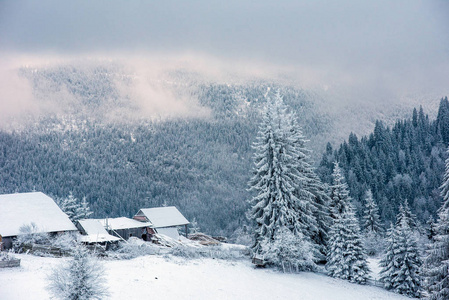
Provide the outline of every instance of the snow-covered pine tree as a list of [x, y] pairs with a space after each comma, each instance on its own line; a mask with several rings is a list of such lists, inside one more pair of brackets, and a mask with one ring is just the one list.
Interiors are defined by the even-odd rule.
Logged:
[[199, 233], [200, 231], [201, 230], [195, 217], [194, 217], [191, 223], [190, 224], [190, 230], [189, 228], [190, 233], [195, 234], [195, 233]]
[[73, 258], [66, 264], [60, 266], [51, 273], [48, 278], [50, 282], [48, 287], [51, 293], [58, 299], [79, 300], [102, 299], [108, 296], [106, 285], [106, 280], [103, 267], [99, 264], [97, 260], [88, 253], [87, 249], [80, 245], [77, 245], [73, 251]]
[[360, 238], [360, 229], [352, 208], [352, 204], [348, 203], [342, 213], [337, 215], [331, 230], [329, 240], [329, 249], [326, 267], [330, 276], [361, 284], [365, 284], [369, 276], [370, 271], [367, 264], [367, 260], [364, 248]]
[[[282, 101], [281, 96], [277, 93], [274, 101], [269, 100], [263, 111], [263, 115], [256, 141], [252, 146], [255, 150], [254, 159], [254, 175], [249, 183], [249, 190], [257, 193], [250, 201], [251, 208], [248, 214], [249, 219], [253, 221], [254, 227], [255, 242], [252, 248], [255, 253], [262, 253], [261, 244], [274, 243], [277, 231], [286, 229], [290, 230], [296, 238], [301, 239], [305, 242], [310, 242], [311, 230], [316, 225], [310, 201], [312, 194], [303, 190], [298, 190], [298, 186], [305, 180], [299, 171], [298, 157], [303, 156], [297, 146], [298, 136], [298, 131], [291, 126], [291, 117]], [[311, 248], [314, 253], [319, 250]]]
[[365, 201], [366, 201], [363, 219], [364, 223], [364, 228], [366, 232], [371, 232], [379, 234], [381, 232], [382, 228], [380, 222], [379, 212], [378, 209], [377, 205], [374, 201], [373, 196], [371, 190], [367, 190], [365, 197]]
[[400, 226], [403, 222], [404, 219], [406, 222], [411, 230], [418, 230], [418, 223], [416, 219], [416, 217], [411, 211], [407, 201], [406, 199], [403, 205], [401, 204], [399, 208], [399, 213], [396, 220], [396, 226]]
[[442, 300], [449, 299], [449, 156], [445, 162], [445, 173], [443, 179], [443, 183], [440, 188], [443, 201], [442, 205], [438, 212], [438, 219], [435, 228], [436, 234], [434, 237], [434, 242], [431, 246], [424, 261], [423, 271], [425, 279], [424, 283], [427, 293], [427, 299], [432, 300]]
[[310, 156], [310, 151], [306, 146], [306, 140], [297, 121], [296, 114], [291, 113], [288, 115], [291, 134], [294, 140], [293, 143], [297, 150], [299, 155], [297, 159], [299, 175], [300, 178], [297, 183], [295, 194], [300, 201], [299, 204], [300, 217], [305, 218], [307, 225], [306, 232], [304, 232], [318, 247], [319, 252], [316, 254], [316, 258], [321, 261], [325, 261], [327, 248], [327, 235], [332, 222], [329, 213], [329, 203], [330, 199], [327, 193], [327, 189], [316, 174]]
[[373, 196], [371, 190], [367, 190], [365, 195], [365, 199], [366, 203], [363, 218], [363, 223], [364, 233], [362, 238], [367, 254], [373, 256], [384, 250], [383, 249], [383, 239], [381, 235], [382, 229], [377, 205], [374, 201]]
[[380, 275], [380, 281], [383, 282], [385, 289], [393, 289], [393, 280], [397, 273], [397, 263], [395, 260], [395, 252], [398, 247], [397, 244], [397, 234], [396, 230], [392, 224], [387, 232], [386, 243], [386, 247], [385, 252], [382, 259], [380, 260], [379, 264], [381, 268]]
[[333, 181], [330, 187], [330, 205], [329, 203], [331, 217], [335, 220], [341, 216], [351, 202], [351, 198], [349, 195], [348, 185], [345, 182], [344, 176], [343, 176], [338, 162], [334, 162], [334, 169], [332, 175]]
[[73, 222], [79, 219], [78, 217], [79, 209], [79, 204], [77, 200], [73, 195], [71, 191], [68, 197], [64, 198], [60, 200], [60, 207], [63, 212], [66, 213], [70, 220]]
[[388, 237], [386, 254], [380, 262], [381, 268], [381, 276], [380, 280], [384, 283], [385, 288], [392, 290], [400, 294], [403, 294], [412, 297], [419, 297], [421, 294], [421, 283], [420, 270], [422, 263], [419, 253], [416, 238], [408, 223], [406, 218], [403, 218], [400, 224], [394, 228], [390, 229]]
[[87, 202], [86, 197], [83, 197], [81, 201], [77, 206], [76, 214], [75, 215], [74, 219], [76, 220], [85, 219], [92, 215], [92, 211], [91, 211], [88, 203]]

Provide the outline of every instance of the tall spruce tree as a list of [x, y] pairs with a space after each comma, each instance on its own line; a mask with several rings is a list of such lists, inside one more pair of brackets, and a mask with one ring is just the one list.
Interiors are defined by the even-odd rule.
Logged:
[[86, 197], [83, 197], [77, 208], [76, 215], [75, 219], [77, 220], [81, 219], [85, 219], [89, 217], [93, 213], [90, 209], [89, 205], [87, 202]]
[[334, 167], [332, 175], [333, 181], [330, 187], [330, 205], [329, 203], [331, 217], [335, 220], [345, 211], [348, 205], [351, 201], [351, 197], [349, 195], [348, 185], [346, 184], [345, 179], [342, 173], [338, 162], [334, 162]]
[[303, 207], [299, 208], [303, 216], [309, 216], [311, 211], [314, 218], [307, 218], [308, 229], [302, 234], [308, 234], [311, 239], [318, 247], [319, 253], [316, 253], [316, 258], [323, 262], [326, 258], [328, 233], [333, 220], [330, 218], [329, 205], [330, 200], [326, 186], [322, 182], [316, 174], [310, 156], [310, 150], [305, 146], [306, 141], [303, 135], [294, 113], [289, 113], [290, 124], [290, 128], [292, 135], [295, 139], [294, 143], [299, 155], [297, 159], [300, 179], [297, 183], [295, 193], [301, 201]]
[[334, 180], [330, 190], [332, 191], [331, 198], [332, 204], [331, 208], [334, 221], [330, 234], [329, 241], [329, 248], [326, 267], [330, 276], [361, 284], [365, 284], [369, 276], [369, 271], [366, 254], [360, 236], [360, 229], [350, 199], [349, 192], [339, 168], [338, 163], [335, 162], [333, 176]]
[[349, 204], [345, 211], [340, 215], [338, 215], [330, 232], [328, 257], [326, 267], [330, 276], [361, 284], [365, 284], [369, 277], [369, 270], [367, 262], [367, 259], [363, 245], [360, 238], [360, 229], [358, 225], [358, 222], [353, 212], [351, 205]]
[[[292, 115], [288, 113], [279, 93], [277, 93], [274, 100], [269, 100], [263, 111], [263, 117], [256, 140], [253, 146], [255, 150], [254, 159], [254, 175], [250, 181], [250, 190], [257, 193], [250, 201], [251, 208], [248, 214], [249, 219], [254, 222], [254, 238], [255, 242], [252, 248], [255, 253], [262, 253], [262, 243], [265, 249], [272, 249], [267, 244], [274, 243], [276, 234], [282, 230], [290, 230], [297, 238], [302, 239], [304, 243], [311, 243], [312, 230], [316, 229], [316, 223], [311, 202], [313, 194], [300, 188], [305, 183], [305, 179], [300, 173], [300, 166], [298, 158], [303, 156], [297, 142], [302, 139], [299, 129], [293, 128], [292, 121]], [[317, 248], [311, 246], [312, 252], [317, 252]]]
[[425, 277], [425, 286], [427, 293], [427, 299], [434, 300], [440, 300], [449, 299], [449, 156], [445, 163], [445, 172], [442, 185], [441, 186], [441, 195], [443, 199], [443, 203], [438, 212], [438, 220], [435, 227], [436, 234], [434, 237], [434, 243], [431, 245], [424, 262], [423, 272]]
[[382, 226], [381, 228], [379, 213], [378, 208], [376, 204], [373, 199], [373, 196], [371, 190], [366, 191], [365, 201], [366, 201], [363, 219], [364, 223], [363, 223], [365, 231], [367, 232], [380, 233]]
[[381, 270], [381, 275], [380, 279], [384, 284], [385, 288], [411, 297], [419, 297], [421, 294], [421, 283], [420, 270], [422, 263], [419, 253], [416, 238], [406, 219], [402, 218], [401, 222], [396, 228], [392, 227], [389, 231], [387, 239], [387, 245], [386, 252], [383, 258], [380, 262]]
[[61, 209], [69, 218], [72, 222], [73, 222], [79, 219], [78, 215], [79, 213], [79, 204], [77, 199], [73, 196], [72, 192], [70, 192], [68, 196], [60, 200], [60, 204], [59, 204]]
[[401, 204], [399, 208], [399, 214], [398, 214], [396, 222], [396, 226], [400, 226], [403, 222], [406, 222], [410, 229], [413, 230], [417, 230], [418, 228], [418, 224], [416, 218], [416, 216], [412, 213], [407, 200], [405, 200], [404, 204]]

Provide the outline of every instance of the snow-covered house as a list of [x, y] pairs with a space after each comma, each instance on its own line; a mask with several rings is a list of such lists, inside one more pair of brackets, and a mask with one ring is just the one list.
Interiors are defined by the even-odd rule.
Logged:
[[148, 235], [155, 234], [152, 228], [153, 226], [151, 222], [143, 222], [132, 219], [125, 217], [119, 217], [117, 218], [98, 219], [103, 226], [108, 232], [110, 234], [121, 238], [127, 240], [131, 237], [138, 237], [148, 241]]
[[111, 243], [117, 242], [122, 239], [118, 237], [110, 235], [105, 229], [101, 222], [96, 219], [84, 219], [77, 221], [77, 227], [81, 233], [81, 242], [88, 244], [98, 244], [107, 245]]
[[7, 249], [12, 247], [12, 240], [21, 233], [21, 227], [25, 225], [35, 224], [38, 232], [53, 234], [74, 231], [78, 230], [68, 217], [58, 206], [52, 198], [41, 192], [32, 192], [30, 193], [21, 193], [0, 195], [0, 234], [2, 237], [3, 247]]
[[148, 208], [140, 209], [137, 214], [133, 218], [136, 220], [143, 222], [151, 222], [156, 233], [165, 235], [177, 240], [179, 239], [179, 235], [177, 227], [181, 226], [185, 226], [185, 230], [186, 236], [188, 231], [187, 225], [191, 223], [181, 214], [177, 208], [173, 206], [168, 207]]

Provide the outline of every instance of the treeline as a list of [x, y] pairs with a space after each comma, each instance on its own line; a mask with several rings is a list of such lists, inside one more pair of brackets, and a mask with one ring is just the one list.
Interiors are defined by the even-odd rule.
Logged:
[[384, 125], [381, 121], [377, 121], [373, 133], [360, 139], [354, 134], [350, 134], [349, 138], [336, 149], [328, 144], [317, 171], [324, 182], [331, 183], [333, 162], [338, 161], [343, 171], [358, 210], [359, 216], [365, 203], [364, 194], [370, 188], [379, 207], [383, 224], [387, 226], [394, 221], [400, 206], [406, 199], [410, 204], [411, 208], [423, 225], [431, 217], [435, 217], [437, 209], [441, 206], [441, 198], [438, 188], [441, 184], [444, 171], [444, 162], [449, 141], [449, 103], [447, 97], [441, 99], [437, 119], [431, 121], [422, 108], [413, 110], [412, 118], [397, 121], [391, 128]]

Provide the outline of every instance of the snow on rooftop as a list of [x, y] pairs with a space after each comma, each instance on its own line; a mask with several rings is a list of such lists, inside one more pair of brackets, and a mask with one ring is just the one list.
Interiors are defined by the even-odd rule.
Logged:
[[86, 242], [94, 243], [95, 242], [104, 242], [119, 241], [120, 238], [110, 235], [105, 229], [100, 221], [95, 219], [84, 219], [78, 221], [81, 226], [84, 230], [87, 235], [81, 236], [81, 241]]
[[26, 193], [8, 194], [0, 195], [0, 233], [3, 237], [20, 235], [20, 227], [34, 222], [40, 232], [48, 232], [73, 231], [77, 230], [66, 214], [60, 209], [53, 199], [41, 192], [34, 192], [30, 193]]
[[147, 227], [152, 227], [152, 223], [150, 222], [142, 222], [132, 219], [125, 217], [119, 217], [117, 218], [98, 219], [98, 221], [102, 224], [104, 228], [115, 230], [126, 229], [136, 228]]
[[148, 208], [142, 209], [138, 212], [138, 216], [144, 215], [154, 226], [156, 228], [165, 227], [186, 225], [190, 222], [181, 214], [177, 208], [173, 206], [168, 207]]

